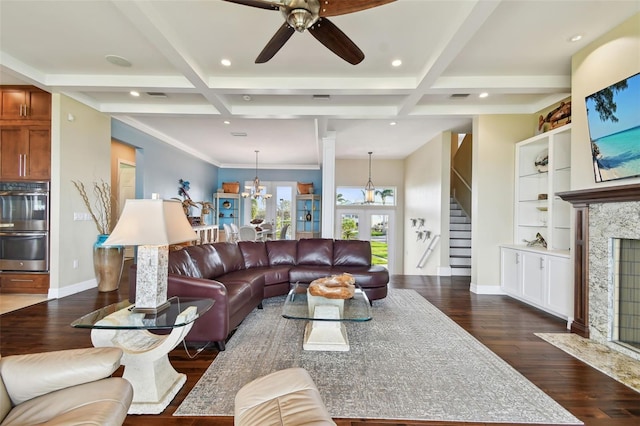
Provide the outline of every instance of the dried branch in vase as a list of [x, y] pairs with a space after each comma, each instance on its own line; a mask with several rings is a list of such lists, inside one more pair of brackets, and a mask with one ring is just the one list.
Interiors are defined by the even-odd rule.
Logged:
[[111, 187], [106, 181], [101, 181], [92, 183], [95, 200], [91, 203], [87, 194], [84, 183], [77, 181], [72, 182], [80, 194], [87, 209], [95, 224], [99, 234], [109, 234], [115, 225], [112, 215], [112, 206]]

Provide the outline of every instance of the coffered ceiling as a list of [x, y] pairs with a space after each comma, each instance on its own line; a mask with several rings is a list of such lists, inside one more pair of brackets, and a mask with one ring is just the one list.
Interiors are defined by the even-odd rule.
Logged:
[[[366, 55], [359, 65], [351, 65], [332, 53], [307, 32], [295, 34], [269, 62], [255, 65], [254, 60], [285, 19], [279, 12], [217, 0], [108, 0], [70, 1], [0, 0], [0, 84], [26, 83], [66, 95], [223, 167], [254, 167], [254, 150], [260, 150], [260, 167], [318, 167], [321, 163], [321, 141], [330, 131], [335, 133], [337, 158], [367, 158], [367, 151], [374, 151], [374, 158], [402, 159], [442, 131], [470, 132], [472, 116], [481, 114], [533, 113], [570, 95], [571, 55], [640, 10], [640, 0], [500, 0], [399, 0], [383, 6], [330, 18]], [[105, 59], [109, 54], [127, 59], [132, 66], [117, 66]], [[403, 62], [398, 68], [391, 65], [396, 58]], [[575, 43], [569, 40], [578, 34], [583, 38]], [[223, 58], [231, 62], [230, 66], [221, 65]], [[129, 91], [141, 93], [134, 98]]]

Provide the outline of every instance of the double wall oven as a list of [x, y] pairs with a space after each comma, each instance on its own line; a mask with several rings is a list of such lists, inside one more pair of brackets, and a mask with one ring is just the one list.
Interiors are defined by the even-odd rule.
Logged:
[[22, 182], [0, 182], [0, 271], [45, 272], [49, 271], [49, 182], [20, 181]]

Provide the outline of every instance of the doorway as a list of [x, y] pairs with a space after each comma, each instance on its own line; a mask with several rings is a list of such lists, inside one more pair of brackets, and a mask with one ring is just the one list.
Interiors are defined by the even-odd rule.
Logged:
[[[118, 169], [117, 186], [118, 190], [117, 203], [117, 216], [114, 222], [116, 224], [124, 208], [125, 202], [128, 199], [135, 199], [135, 183], [136, 181], [135, 176], [136, 168], [135, 164], [121, 159], [118, 159]], [[134, 251], [132, 246], [125, 246], [125, 258], [134, 258]]]
[[271, 194], [271, 198], [266, 199], [262, 197], [255, 199], [249, 198], [245, 199], [244, 214], [244, 223], [248, 223], [254, 219], [262, 219], [265, 223], [269, 223], [274, 227], [274, 239], [292, 239], [295, 234], [292, 228], [292, 217], [294, 217], [294, 195], [296, 188], [296, 182], [266, 182], [260, 182], [265, 188], [265, 192]]
[[394, 246], [393, 231], [394, 212], [392, 210], [337, 208], [337, 216], [335, 234], [335, 239], [354, 240], [365, 240], [371, 242], [372, 254], [372, 264], [379, 265], [386, 267], [389, 271], [393, 271]]

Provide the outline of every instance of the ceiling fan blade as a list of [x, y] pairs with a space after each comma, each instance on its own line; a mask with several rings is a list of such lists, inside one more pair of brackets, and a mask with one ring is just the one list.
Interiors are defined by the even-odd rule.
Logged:
[[282, 6], [282, 3], [276, 1], [272, 1], [266, 0], [265, 1], [259, 0], [223, 0], [225, 1], [238, 4], [259, 8], [264, 9], [279, 10], [279, 7]]
[[364, 59], [365, 55], [337, 26], [327, 19], [323, 18], [307, 30], [326, 47], [346, 61], [354, 65], [358, 64]]
[[343, 15], [379, 6], [396, 1], [397, 0], [322, 0], [320, 8], [319, 16], [324, 17]]
[[258, 56], [255, 61], [255, 63], [264, 63], [268, 61], [277, 53], [293, 34], [296, 31], [286, 23], [284, 23], [278, 30], [270, 40]]

